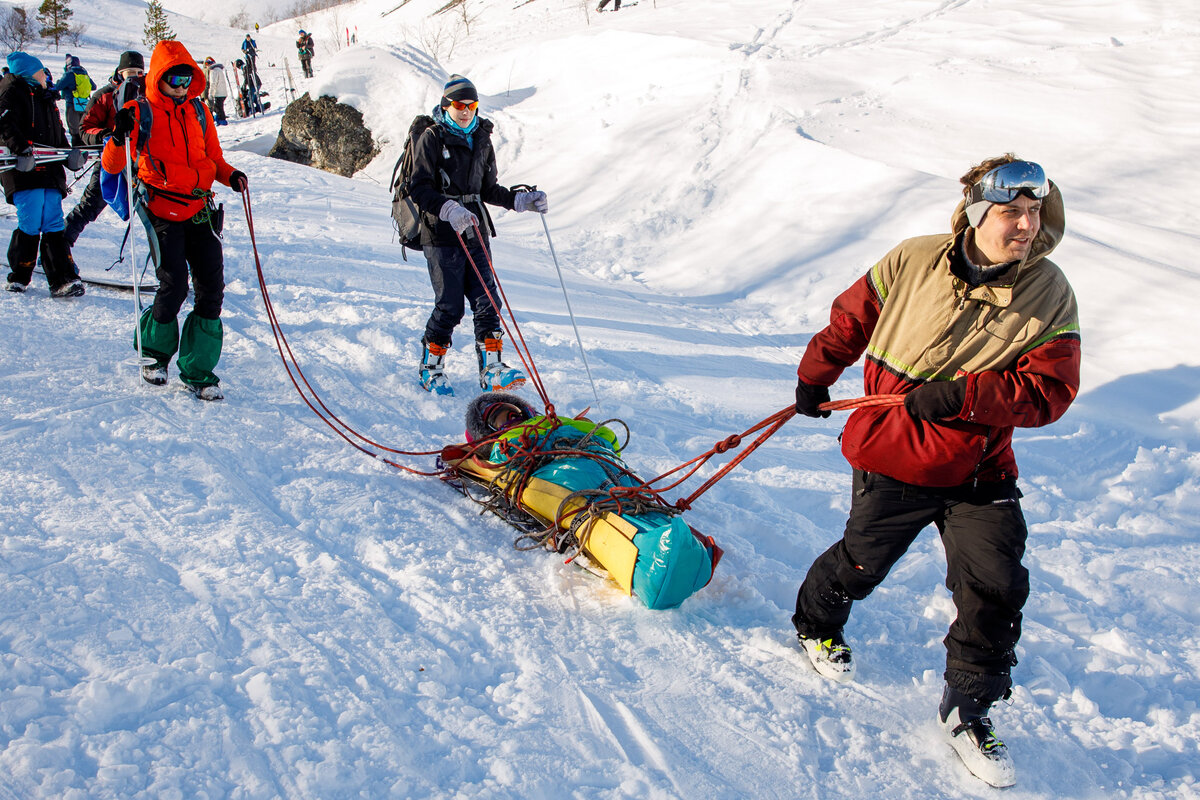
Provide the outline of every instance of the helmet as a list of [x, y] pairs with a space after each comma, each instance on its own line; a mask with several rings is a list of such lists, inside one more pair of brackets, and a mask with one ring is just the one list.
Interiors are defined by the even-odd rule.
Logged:
[[215, 59], [214, 58], [210, 56], [205, 58], [204, 63], [207, 65], [211, 65], [215, 63]]
[[304, 35], [305, 33], [306, 32], [302, 29], [300, 29], [299, 32], [300, 35]]

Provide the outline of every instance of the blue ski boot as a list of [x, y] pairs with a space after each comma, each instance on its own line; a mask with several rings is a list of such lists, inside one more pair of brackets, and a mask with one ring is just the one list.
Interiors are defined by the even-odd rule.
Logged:
[[419, 382], [424, 389], [437, 395], [448, 396], [453, 396], [454, 392], [452, 387], [444, 375], [443, 368], [445, 356], [448, 350], [448, 346], [423, 341], [423, 352], [422, 361], [419, 368]]
[[516, 389], [524, 385], [527, 378], [522, 372], [503, 363], [501, 359], [502, 351], [501, 331], [493, 331], [482, 341], [477, 341], [475, 345], [479, 364], [480, 386], [484, 391], [499, 391]]

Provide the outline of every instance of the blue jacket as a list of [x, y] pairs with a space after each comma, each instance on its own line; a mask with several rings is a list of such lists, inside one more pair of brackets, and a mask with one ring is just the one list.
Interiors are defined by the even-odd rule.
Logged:
[[[72, 58], [72, 63], [63, 76], [54, 87], [68, 104], [68, 108], [81, 113], [86, 109], [91, 93], [97, 88], [95, 83], [90, 77], [87, 72], [80, 64], [78, 58]], [[77, 81], [77, 76], [81, 76], [83, 87], [85, 91], [82, 98], [76, 95]]]

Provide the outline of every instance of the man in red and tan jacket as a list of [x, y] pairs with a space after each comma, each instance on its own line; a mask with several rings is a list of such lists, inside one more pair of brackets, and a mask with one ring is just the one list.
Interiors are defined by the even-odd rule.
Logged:
[[[242, 193], [247, 187], [247, 177], [225, 162], [210, 111], [197, 100], [205, 90], [203, 74], [182, 43], [171, 40], [159, 42], [152, 55], [145, 88], [145, 106], [152, 115], [147, 141], [137, 141], [145, 127], [140, 102], [131, 100], [117, 113], [113, 134], [102, 154], [103, 168], [110, 173], [120, 172], [126, 164], [125, 144], [127, 137], [137, 163], [138, 212], [150, 235], [159, 286], [153, 305], [140, 319], [143, 354], [158, 360], [143, 368], [143, 379], [154, 385], [166, 384], [169, 359], [177, 353], [181, 381], [202, 400], [217, 400], [223, 397], [214, 369], [220, 356], [223, 333], [220, 317], [224, 286], [222, 249], [217, 230], [211, 188], [216, 180]], [[195, 302], [180, 331], [177, 315], [187, 295], [190, 266]]]
[[947, 660], [939, 720], [951, 743], [973, 773], [994, 785], [1009, 785], [1016, 779], [1012, 761], [986, 715], [991, 704], [1009, 694], [1024, 604], [1029, 594], [1028, 570], [1021, 563], [1027, 536], [1011, 443], [1014, 427], [1040, 427], [1058, 419], [1075, 398], [1079, 386], [1080, 344], [1076, 302], [1067, 278], [1047, 257], [1064, 235], [1062, 196], [1040, 166], [1008, 154], [977, 165], [962, 178], [965, 197], [952, 216], [952, 233], [904, 240], [834, 302], [829, 325], [812, 339], [798, 368], [797, 412], [814, 417], [830, 415], [819, 408], [843, 370], [865, 353], [865, 394], [905, 394], [904, 405], [858, 409], [847, 419], [841, 449], [854, 470], [851, 509], [844, 536], [813, 563], [798, 593], [794, 622], [804, 650], [820, 674], [842, 681], [853, 678], [855, 664], [842, 632], [854, 601], [867, 597], [927, 525], [936, 525], [947, 553], [947, 580], [958, 613], [945, 640]]

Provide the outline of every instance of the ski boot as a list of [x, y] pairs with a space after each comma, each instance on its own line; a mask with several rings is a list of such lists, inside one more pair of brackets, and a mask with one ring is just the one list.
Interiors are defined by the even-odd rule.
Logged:
[[453, 396], [454, 390], [444, 374], [444, 360], [449, 346], [428, 342], [423, 339], [423, 352], [422, 361], [419, 367], [419, 382], [425, 390], [441, 396]]
[[990, 720], [986, 715], [991, 704], [968, 696], [947, 685], [940, 704], [938, 717], [940, 726], [949, 743], [971, 773], [992, 786], [1000, 788], [1015, 784], [1015, 766], [1006, 746], [996, 735]]
[[475, 346], [479, 365], [480, 385], [484, 391], [498, 391], [515, 389], [524, 385], [527, 377], [518, 370], [507, 365], [501, 360], [502, 350], [501, 331], [493, 331], [482, 341], [477, 341]]
[[850, 682], [855, 676], [855, 665], [851, 649], [845, 640], [840, 630], [827, 637], [807, 637], [799, 634], [800, 644], [817, 672], [821, 675], [838, 682]]

